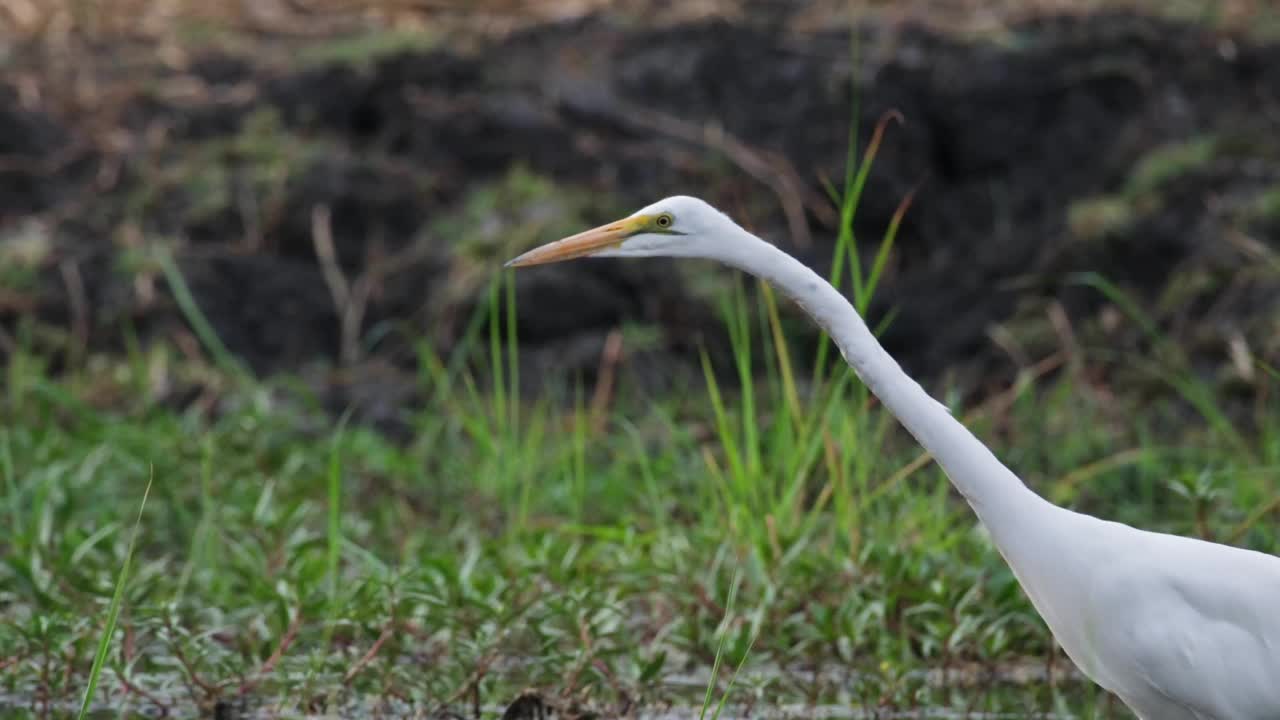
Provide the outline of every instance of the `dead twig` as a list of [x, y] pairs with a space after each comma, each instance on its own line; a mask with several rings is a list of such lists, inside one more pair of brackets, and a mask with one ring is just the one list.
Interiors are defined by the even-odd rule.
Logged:
[[[471, 673], [457, 690], [438, 704], [428, 715], [433, 717], [435, 713], [442, 713], [470, 694], [475, 718], [480, 718], [479, 683], [488, 674], [489, 670], [503, 653], [506, 642], [513, 629], [511, 624], [500, 629], [496, 637], [491, 641], [489, 649], [480, 657]], [[512, 624], [518, 622], [535, 603], [538, 596], [534, 595], [527, 598], [522, 598], [517, 601], [509, 619]]]
[[601, 355], [596, 385], [590, 405], [590, 421], [593, 434], [598, 434], [602, 432], [607, 421], [606, 411], [612, 398], [612, 393], [617, 369], [622, 359], [623, 337], [621, 331], [615, 328], [607, 335]]
[[[114, 670], [116, 677], [127, 693], [133, 693], [143, 698], [161, 710], [162, 716], [169, 716], [170, 704], [162, 701], [144, 689], [134, 684], [119, 668]], [[136, 651], [136, 633], [133, 624], [127, 624], [124, 628], [124, 639], [122, 645], [122, 652], [125, 666], [131, 665]]]
[[1255, 525], [1263, 518], [1272, 513], [1280, 512], [1280, 494], [1269, 502], [1257, 508], [1244, 520], [1229, 532], [1225, 541], [1229, 544], [1236, 544]]
[[203, 691], [207, 699], [217, 698], [221, 693], [221, 688], [204, 680], [196, 671], [183, 651], [180, 643], [175, 638], [177, 633], [171, 618], [166, 617], [164, 622], [168, 634], [171, 639], [171, 648], [175, 657], [184, 671], [183, 680], [193, 701], [196, 705], [200, 705], [200, 699], [195, 691], [196, 687]]
[[297, 612], [273, 653], [262, 665], [252, 679], [243, 681], [239, 689], [239, 694], [243, 696], [255, 689], [266, 677], [272, 673], [296, 637], [300, 627], [302, 616], [301, 612]]
[[967, 420], [972, 420], [983, 414], [990, 416], [1004, 415], [1012, 405], [1019, 395], [1030, 385], [1062, 366], [1065, 361], [1063, 353], [1055, 352], [1032, 365], [1020, 371], [1014, 382], [1010, 387], [981, 404], [974, 412], [968, 415]]
[[590, 626], [585, 618], [579, 618], [579, 639], [584, 651], [583, 655], [570, 671], [564, 683], [565, 687], [560, 696], [568, 699], [576, 690], [582, 672], [590, 663], [593, 658], [594, 652]]
[[347, 671], [342, 681], [344, 686], [349, 684], [354, 678], [358, 674], [371, 662], [385, 643], [392, 635], [395, 623], [389, 622], [383, 629], [379, 636], [364, 655]]
[[[480, 681], [486, 676], [489, 670], [501, 654], [498, 649], [492, 649], [477, 661], [476, 666], [461, 687], [442, 702], [440, 708], [447, 708], [452, 706], [467, 695], [471, 695], [478, 711], [478, 690]], [[480, 716], [478, 712], [474, 715], [478, 718]]]
[[810, 248], [812, 240], [805, 214], [806, 208], [818, 215], [829, 224], [835, 224], [836, 218], [828, 203], [810, 195], [798, 173], [787, 159], [776, 153], [753, 149], [718, 125], [698, 125], [668, 114], [643, 107], [620, 103], [614, 115], [622, 121], [721, 152], [742, 171], [771, 189], [777, 197], [787, 220], [793, 242], [800, 248]]
[[311, 219], [313, 243], [323, 276], [332, 296], [339, 319], [340, 333], [339, 359], [343, 366], [349, 367], [359, 360], [361, 330], [370, 299], [386, 279], [414, 267], [430, 250], [429, 244], [421, 242], [415, 243], [397, 252], [370, 262], [353, 283], [349, 282], [338, 260], [332, 231], [331, 212], [327, 205], [313, 206]]
[[126, 692], [134, 694], [142, 698], [160, 710], [162, 716], [166, 717], [170, 714], [171, 705], [162, 701], [154, 695], [130, 681], [124, 673], [117, 669], [114, 671], [117, 679]]
[[339, 320], [340, 336], [339, 361], [344, 366], [350, 366], [356, 363], [359, 357], [359, 337], [368, 298], [369, 283], [358, 280], [354, 290], [342, 270], [337, 258], [332, 232], [331, 213], [327, 205], [316, 205], [312, 211], [312, 234], [315, 250], [323, 276], [333, 298]]

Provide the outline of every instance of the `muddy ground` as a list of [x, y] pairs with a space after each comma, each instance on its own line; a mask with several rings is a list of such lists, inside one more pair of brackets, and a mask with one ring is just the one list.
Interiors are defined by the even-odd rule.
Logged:
[[[596, 17], [539, 25], [486, 45], [452, 48], [447, 39], [392, 48], [331, 38], [285, 47], [268, 35], [228, 48], [160, 56], [136, 45], [83, 46], [71, 57], [14, 45], [0, 73], [0, 353], [35, 344], [64, 366], [99, 351], [122, 352], [132, 339], [169, 338], [191, 358], [204, 355], [173, 295], [163, 259], [168, 252], [221, 341], [259, 374], [349, 365], [355, 372], [322, 372], [332, 383], [394, 408], [400, 375], [415, 368], [414, 341], [423, 336], [446, 352], [462, 338], [501, 260], [532, 244], [674, 193], [700, 194], [825, 272], [837, 227], [823, 181], [842, 178], [851, 110], [856, 104], [860, 143], [891, 109], [905, 120], [889, 126], [856, 220], [867, 258], [904, 195], [917, 188], [870, 316], [893, 316], [883, 340], [909, 371], [984, 394], [1040, 359], [1082, 347], [1101, 349], [1101, 374], [1123, 371], [1125, 353], [1167, 353], [1079, 273], [1096, 272], [1132, 296], [1204, 377], [1249, 392], [1260, 359], [1280, 362], [1280, 46], [1135, 14], [1032, 19], [994, 40], [962, 40], [911, 26], [862, 26], [855, 64], [848, 31], [796, 32], [774, 17], [765, 23], [709, 21], [652, 29]], [[594, 376], [608, 333], [620, 327], [649, 329], [646, 342], [625, 348], [640, 381], [656, 387], [696, 366], [698, 347], [722, 356], [727, 342], [712, 297], [733, 276], [697, 263], [595, 261], [518, 273], [519, 329], [526, 379], [553, 366]], [[343, 330], [332, 270], [320, 262], [329, 238], [348, 291], [366, 306]]]

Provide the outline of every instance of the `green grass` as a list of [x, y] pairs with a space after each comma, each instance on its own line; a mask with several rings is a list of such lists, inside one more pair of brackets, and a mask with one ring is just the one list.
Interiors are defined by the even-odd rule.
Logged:
[[1248, 214], [1253, 218], [1270, 223], [1280, 223], [1280, 186], [1273, 186], [1267, 188], [1256, 196], [1248, 208]]
[[[7, 523], [1, 574], [3, 694], [29, 704], [82, 692], [103, 626], [98, 619], [130, 554], [125, 524], [155, 467], [156, 486], [123, 599], [118, 633], [109, 634], [100, 701], [112, 708], [148, 706], [147, 695], [182, 708], [246, 696], [290, 708], [376, 698], [465, 705], [474, 694], [498, 706], [529, 685], [609, 709], [629, 700], [697, 702], [691, 691], [718, 661], [743, 664], [738, 693], [768, 702], [813, 700], [871, 707], [1082, 708], [1090, 693], [1067, 680], [1055, 691], [933, 687], [916, 673], [929, 668], [1041, 664], [1051, 651], [1048, 636], [990, 545], [934, 467], [903, 473], [918, 454], [882, 412], [863, 403], [852, 383], [806, 392], [767, 369], [755, 393], [720, 391], [712, 412], [703, 396], [615, 407], [602, 430], [592, 431], [571, 402], [539, 408], [544, 423], [511, 424], [516, 399], [478, 392], [469, 371], [421, 379], [433, 400], [415, 413], [415, 440], [400, 447], [357, 425], [327, 433], [315, 412], [282, 409], [261, 391], [244, 391], [237, 409], [218, 417], [138, 405], [107, 413], [87, 406], [74, 382], [52, 384], [39, 374], [21, 380], [0, 433], [0, 470]], [[1245, 438], [1245, 453], [1207, 421], [1186, 423], [1182, 436], [1159, 436], [1141, 420], [1161, 413], [1102, 401], [1064, 378], [1023, 390], [999, 425], [981, 418], [976, 425], [1039, 490], [1079, 507], [1152, 528], [1227, 537], [1275, 492], [1268, 479], [1280, 458], [1277, 435]], [[1274, 552], [1280, 545], [1273, 523], [1257, 518], [1238, 535], [1243, 544]], [[1090, 465], [1136, 449], [1135, 459], [1080, 477]], [[751, 328], [752, 310], [770, 318], [767, 295], [742, 305]], [[1194, 495], [1171, 490], [1191, 478]]]
[[[623, 381], [600, 423], [592, 420], [571, 379], [538, 401], [521, 396], [508, 323], [514, 299], [505, 273], [491, 294], [489, 333], [453, 357], [421, 356], [423, 407], [406, 410], [415, 431], [408, 444], [394, 444], [370, 429], [327, 417], [285, 383], [224, 382], [219, 412], [159, 407], [138, 390], [167, 365], [154, 350], [103, 371], [50, 379], [38, 358], [18, 356], [10, 364], [0, 432], [0, 559], [0, 697], [32, 712], [81, 698], [102, 647], [98, 706], [125, 711], [169, 704], [181, 713], [247, 698], [268, 708], [315, 711], [381, 701], [393, 708], [500, 707], [531, 686], [557, 703], [611, 712], [631, 703], [711, 708], [732, 687], [729, 703], [834, 703], [843, 707], [1093, 712], [1096, 692], [1060, 674], [1054, 687], [982, 681], [977, 670], [1041, 668], [1053, 654], [1049, 636], [963, 502], [839, 363], [815, 380], [798, 376], [781, 326], [793, 310], [741, 285], [723, 303], [743, 384], [708, 372], [705, 386], [651, 403]], [[1035, 488], [1062, 503], [1144, 527], [1216, 537], [1274, 553], [1280, 546], [1273, 516], [1254, 512], [1275, 502], [1280, 440], [1273, 401], [1241, 428], [1168, 352], [1141, 360], [1169, 392], [1153, 400], [1100, 392], [1076, 373], [1022, 385], [1004, 409], [969, 412], [971, 423]], [[155, 485], [133, 551], [126, 528], [154, 471]], [[118, 629], [112, 633], [103, 614], [120, 591]], [[929, 682], [926, 672], [954, 671], [949, 684]], [[1087, 279], [1127, 309], [1118, 289]]]
[[1131, 172], [1125, 187], [1125, 194], [1132, 198], [1147, 195], [1158, 190], [1167, 183], [1204, 168], [1222, 155], [1223, 141], [1215, 135], [1196, 137], [1186, 141], [1168, 144], [1156, 148], [1140, 159]]

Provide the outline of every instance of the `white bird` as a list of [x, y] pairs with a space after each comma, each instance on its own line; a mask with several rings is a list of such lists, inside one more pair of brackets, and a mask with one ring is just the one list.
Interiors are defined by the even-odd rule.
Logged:
[[529, 266], [583, 257], [684, 257], [716, 260], [768, 281], [796, 302], [828, 333], [859, 377], [938, 463], [975, 512], [1059, 644], [1086, 676], [1116, 695], [1143, 720], [1280, 720], [1280, 557], [1180, 536], [1146, 531], [1058, 507], [1034, 493], [956, 418], [901, 369], [878, 341], [847, 299], [814, 271], [771, 244], [755, 236], [699, 198], [677, 196], [661, 200], [624, 219], [538, 247], [508, 262], [506, 266]]

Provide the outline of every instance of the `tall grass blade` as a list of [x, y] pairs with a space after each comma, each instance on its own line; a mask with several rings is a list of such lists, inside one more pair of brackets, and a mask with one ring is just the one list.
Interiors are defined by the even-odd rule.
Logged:
[[778, 370], [783, 387], [787, 410], [798, 425], [798, 433], [805, 435], [805, 420], [796, 385], [786, 338], [783, 332], [774, 294], [769, 284], [761, 281], [759, 286], [768, 317], [769, 325], [775, 352], [777, 356]]
[[757, 622], [753, 624], [750, 638], [747, 647], [735, 668], [712, 716], [712, 720], [718, 720], [737, 680], [751, 653], [759, 636], [760, 624]]
[[713, 665], [698, 720], [705, 720], [707, 712], [710, 707], [712, 695], [724, 654], [725, 646], [729, 633], [733, 612], [733, 607], [741, 582], [741, 572], [736, 569], [725, 606], [725, 613], [722, 619], [720, 635], [713, 661]]
[[339, 568], [343, 541], [341, 525], [342, 479], [342, 441], [351, 412], [349, 408], [340, 418], [332, 440], [327, 470], [327, 484], [328, 496], [326, 574], [331, 617], [336, 612], [335, 608], [339, 581]]
[[[889, 111], [880, 117], [860, 162], [856, 158], [856, 137], [850, 140], [844, 189], [840, 197], [840, 227], [833, 254], [829, 281], [837, 290], [841, 289], [845, 257], [849, 259], [855, 307], [864, 313], [875, 286], [863, 272], [854, 229], [854, 222], [861, 196], [890, 121], [903, 122], [902, 115], [896, 111]], [[888, 234], [882, 240], [876, 256], [882, 266], [902, 218], [896, 213]], [[824, 335], [819, 345], [814, 376], [816, 381], [822, 377], [829, 350], [830, 340]], [[851, 132], [856, 132], [856, 116], [851, 122]], [[905, 214], [905, 206], [900, 204], [899, 210]]]
[[88, 717], [89, 711], [114, 634], [123, 601], [124, 590], [127, 584], [133, 554], [140, 531], [140, 525], [154, 477], [154, 467], [143, 494], [122, 567], [117, 578], [104, 629], [91, 668], [87, 686], [77, 718], [83, 720]]
[[504, 283], [506, 291], [506, 322], [508, 358], [507, 356], [509, 386], [508, 395], [510, 402], [510, 426], [514, 433], [519, 426], [519, 372], [518, 353], [519, 349], [517, 339], [516, 284], [513, 270], [506, 270], [504, 274]]
[[492, 386], [493, 421], [496, 428], [501, 428], [506, 424], [507, 416], [506, 412], [507, 404], [505, 376], [503, 365], [501, 322], [502, 306], [500, 302], [501, 275], [490, 284], [488, 301], [490, 353]]
[[865, 313], [886, 265], [902, 222], [913, 201], [918, 188], [913, 188], [901, 201], [897, 207], [878, 249], [867, 277], [865, 289], [866, 295], [857, 299], [857, 306], [860, 313]]
[[847, 191], [842, 208], [842, 219], [841, 238], [846, 242], [838, 243], [837, 252], [842, 249], [848, 253], [853, 286], [853, 294], [861, 307], [869, 298], [870, 294], [857, 249], [857, 240], [853, 225], [853, 220], [872, 167], [881, 145], [889, 122], [895, 120], [900, 123], [904, 120], [897, 110], [887, 112], [879, 119], [866, 149], [854, 180], [853, 187]]

